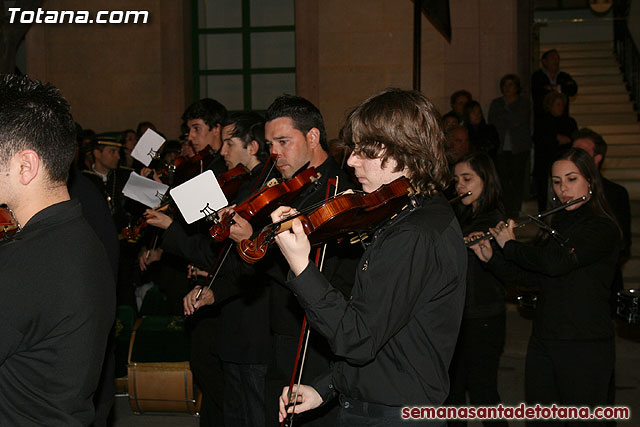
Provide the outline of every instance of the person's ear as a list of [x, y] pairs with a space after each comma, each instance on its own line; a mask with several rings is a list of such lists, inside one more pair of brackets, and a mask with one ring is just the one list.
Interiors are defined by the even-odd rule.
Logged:
[[311, 149], [312, 148], [313, 149], [319, 146], [321, 146], [320, 141], [320, 131], [316, 128], [314, 127], [309, 130], [306, 135], [306, 139]]
[[594, 157], [594, 161], [596, 168], [599, 168], [601, 161], [602, 163], [603, 157], [601, 154], [596, 154]]
[[259, 145], [257, 141], [253, 140], [247, 145], [248, 153], [253, 156], [257, 155], [257, 154], [259, 150]]
[[40, 169], [40, 159], [36, 152], [32, 150], [23, 150], [17, 154], [16, 159], [18, 166], [19, 180], [22, 185], [27, 185], [37, 177]]

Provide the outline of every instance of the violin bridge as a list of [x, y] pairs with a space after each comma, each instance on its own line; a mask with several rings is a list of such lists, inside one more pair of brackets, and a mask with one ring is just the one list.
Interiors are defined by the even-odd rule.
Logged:
[[272, 187], [279, 184], [278, 180], [275, 178], [273, 178], [267, 182], [266, 186], [268, 187]]

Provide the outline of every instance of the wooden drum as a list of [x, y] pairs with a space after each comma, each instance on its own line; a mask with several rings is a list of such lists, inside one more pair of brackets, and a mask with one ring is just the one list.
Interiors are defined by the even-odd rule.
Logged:
[[147, 412], [184, 412], [197, 415], [201, 405], [201, 395], [194, 382], [189, 363], [189, 343], [184, 327], [184, 318], [175, 316], [149, 316], [137, 320], [131, 336], [128, 357], [128, 389], [130, 405], [134, 413], [141, 414]]

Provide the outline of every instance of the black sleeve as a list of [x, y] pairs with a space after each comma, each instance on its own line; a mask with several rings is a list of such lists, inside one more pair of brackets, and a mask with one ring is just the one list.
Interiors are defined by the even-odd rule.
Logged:
[[485, 268], [491, 272], [502, 281], [523, 287], [540, 287], [546, 278], [541, 274], [536, 272], [523, 269], [513, 262], [506, 260], [503, 252], [496, 248], [497, 245], [492, 245], [493, 249], [493, 255], [489, 262], [485, 264]]
[[[431, 283], [432, 278], [441, 274], [442, 263], [436, 262], [424, 262], [429, 259], [438, 259], [435, 249], [435, 245], [428, 236], [419, 234], [416, 230], [406, 229], [394, 233], [386, 238], [379, 248], [379, 254], [373, 262], [367, 263], [367, 276], [376, 283], [362, 283], [366, 291], [356, 299], [346, 297], [339, 291], [311, 264], [299, 275], [287, 283], [306, 312], [309, 321], [327, 340], [334, 354], [339, 357], [344, 357], [349, 363], [363, 364], [373, 360], [382, 346], [406, 324], [411, 316], [416, 302], [426, 286]], [[434, 294], [438, 291], [436, 284], [429, 291]], [[390, 256], [399, 253], [411, 255], [402, 257]]]
[[89, 224], [95, 232], [105, 248], [108, 257], [114, 273], [115, 278], [118, 274], [119, 252], [120, 248], [118, 238], [118, 231], [112, 218], [107, 203], [102, 194], [92, 182], [78, 170], [72, 168], [70, 172], [68, 184], [69, 193], [71, 198], [76, 198], [80, 201], [83, 215]]
[[201, 267], [207, 268], [211, 268], [216, 260], [219, 250], [220, 245], [216, 244], [212, 238], [203, 234], [195, 234], [189, 235], [183, 227], [176, 220], [163, 232], [161, 247], [169, 252]]
[[621, 251], [621, 256], [624, 261], [630, 258], [631, 254], [631, 241], [632, 243], [631, 234], [630, 201], [627, 190], [623, 186], [624, 194], [622, 203], [622, 207], [620, 215], [620, 226], [622, 230], [623, 238], [623, 243]]
[[222, 303], [227, 300], [241, 294], [249, 289], [259, 286], [265, 286], [265, 282], [262, 276], [258, 275], [258, 270], [252, 265], [245, 263], [237, 253], [235, 242], [229, 248], [225, 247], [225, 251], [230, 250], [212, 287], [216, 304]]
[[547, 77], [540, 69], [532, 74], [531, 81], [531, 90], [535, 113], [538, 114], [542, 112], [542, 105], [544, 97], [549, 90], [545, 87], [550, 84]]
[[337, 394], [333, 384], [332, 373], [332, 369], [329, 369], [311, 381], [309, 385], [310, 385], [319, 393], [323, 400], [322, 405], [325, 405], [329, 401], [334, 398]]
[[563, 275], [579, 267], [591, 264], [600, 259], [607, 256], [614, 248], [618, 248], [618, 234], [615, 225], [610, 221], [604, 218], [597, 218], [582, 225], [569, 236], [562, 236], [569, 239], [562, 246], [553, 239], [541, 247], [528, 245], [515, 241], [510, 241], [505, 244], [503, 251], [506, 259], [512, 261], [524, 269], [531, 271], [536, 271], [548, 276], [558, 276]]
[[613, 182], [603, 179], [602, 181], [604, 188], [606, 198], [611, 208], [622, 231], [623, 243], [621, 251], [621, 257], [623, 262], [630, 257], [631, 237], [631, 226], [630, 201], [628, 191], [622, 186]]
[[573, 96], [577, 94], [578, 88], [576, 81], [572, 78], [570, 74], [564, 72], [560, 72], [557, 80], [561, 87], [562, 92], [568, 96]]
[[188, 261], [208, 270], [213, 274], [218, 268], [220, 261], [222, 263], [212, 286], [216, 305], [244, 292], [248, 287], [261, 283], [256, 276], [256, 271], [254, 267], [242, 261], [236, 251], [235, 243], [228, 239], [223, 242], [218, 243], [208, 236], [201, 234], [189, 235], [175, 220], [165, 232], [163, 236], [162, 248], [176, 255], [183, 257]]
[[500, 106], [499, 101], [500, 103], [500, 98], [496, 98], [491, 102], [488, 113], [488, 117], [487, 119], [488, 123], [493, 125], [497, 127], [506, 127], [503, 119], [504, 115], [499, 114]]

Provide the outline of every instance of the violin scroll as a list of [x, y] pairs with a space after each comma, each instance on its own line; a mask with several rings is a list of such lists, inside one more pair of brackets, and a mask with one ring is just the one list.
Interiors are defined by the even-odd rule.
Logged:
[[19, 224], [15, 218], [12, 211], [8, 208], [4, 207], [0, 207], [0, 240], [7, 239], [15, 235], [21, 229]]
[[[301, 172], [289, 180], [272, 186], [267, 186], [233, 209], [236, 214], [247, 220], [263, 219], [269, 212], [268, 207], [274, 205], [282, 205], [287, 203], [292, 200], [306, 188], [306, 186], [316, 181], [320, 178], [320, 174], [312, 167]], [[226, 215], [219, 219], [210, 229], [210, 234], [216, 241], [222, 241], [229, 237], [230, 228], [233, 223], [233, 215]]]

